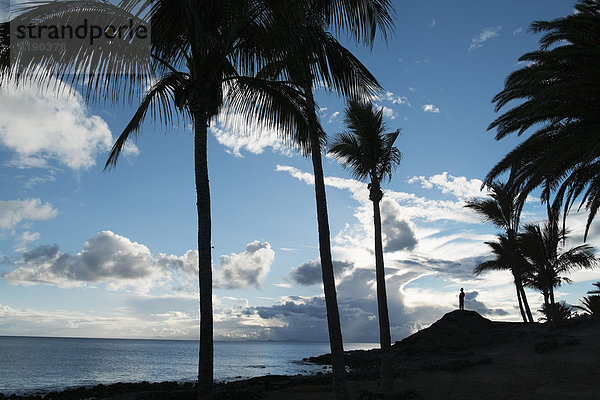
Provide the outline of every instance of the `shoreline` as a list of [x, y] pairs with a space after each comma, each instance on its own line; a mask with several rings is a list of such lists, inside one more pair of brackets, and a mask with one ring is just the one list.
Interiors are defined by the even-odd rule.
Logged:
[[[574, 320], [557, 327], [541, 324], [506, 323], [490, 321], [473, 312], [451, 312], [431, 326], [395, 344], [387, 355], [394, 359], [395, 390], [392, 394], [379, 393], [378, 385], [380, 350], [349, 351], [346, 364], [352, 369], [347, 378], [352, 399], [378, 399], [383, 398], [444, 400], [471, 398], [502, 399], [506, 398], [596, 400], [600, 397], [600, 383], [596, 376], [600, 363], [600, 322], [591, 320]], [[215, 384], [215, 399], [264, 399], [309, 400], [330, 398], [332, 389], [330, 367], [314, 375], [269, 375]], [[82, 387], [45, 394], [9, 397], [0, 395], [0, 399], [41, 399], [70, 400], [86, 398], [124, 400], [133, 400], [149, 398], [168, 399], [196, 399], [195, 383], [160, 382], [156, 383], [140, 382]], [[327, 364], [328, 354], [309, 359], [317, 364]]]

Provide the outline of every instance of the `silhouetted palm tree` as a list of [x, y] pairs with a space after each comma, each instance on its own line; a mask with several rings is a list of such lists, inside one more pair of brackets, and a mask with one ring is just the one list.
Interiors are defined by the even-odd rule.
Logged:
[[[322, 152], [326, 142], [326, 135], [320, 123], [314, 98], [314, 85], [317, 81], [345, 96], [365, 96], [372, 95], [381, 88], [376, 80], [365, 67], [328, 32], [327, 28], [332, 26], [331, 13], [337, 7], [347, 15], [351, 34], [357, 39], [371, 44], [378, 30], [385, 36], [387, 31], [391, 26], [391, 8], [388, 1], [361, 0], [360, 1], [312, 1], [305, 11], [297, 36], [298, 42], [290, 49], [284, 62], [280, 65], [275, 64], [271, 69], [274, 76], [282, 74], [303, 93], [307, 101], [306, 114], [308, 122], [307, 136], [296, 136], [295, 142], [306, 155], [310, 155], [313, 166], [318, 229], [319, 248], [328, 325], [328, 329], [332, 359], [334, 391], [336, 399], [342, 400], [348, 397], [345, 375], [344, 353], [331, 251], [330, 234], [322, 158]], [[314, 51], [315, 47], [321, 51]]]
[[[119, 9], [106, 3], [95, 2], [45, 3], [36, 4], [20, 17], [22, 21], [34, 20], [40, 23], [56, 20], [62, 23], [71, 15], [80, 16], [82, 12], [114, 13], [118, 19], [135, 12], [135, 18], [145, 12], [152, 23], [152, 43], [153, 69], [132, 54], [126, 45], [105, 53], [72, 51], [57, 58], [47, 54], [31, 59], [26, 67], [41, 65], [50, 68], [51, 73], [32, 78], [41, 81], [75, 71], [72, 82], [82, 85], [90, 96], [99, 93], [115, 101], [122, 92], [134, 97], [136, 88], [145, 87], [152, 82], [134, 116], [113, 146], [106, 167], [114, 166], [125, 144], [131, 135], [137, 133], [148, 111], [166, 123], [171, 123], [177, 112], [193, 119], [195, 132], [195, 164], [199, 231], [198, 235], [201, 332], [199, 370], [199, 393], [212, 398], [213, 367], [212, 322], [212, 283], [210, 221], [210, 198], [206, 152], [207, 127], [211, 120], [226, 106], [248, 117], [258, 117], [266, 123], [280, 129], [289, 138], [319, 151], [311, 151], [314, 163], [320, 164], [322, 129], [314, 123], [315, 105], [312, 96], [312, 72], [304, 85], [310, 89], [303, 94], [287, 82], [274, 82], [269, 68], [278, 63], [285, 63], [289, 49], [306, 38], [297, 36], [298, 21], [294, 18], [310, 10], [318, 9], [322, 25], [346, 32], [357, 41], [372, 43], [378, 30], [384, 33], [391, 25], [389, 0], [344, 0], [302, 1], [283, 4], [267, 0], [165, 1], [122, 0]], [[326, 210], [318, 213], [321, 251], [328, 316], [334, 306], [336, 318], [328, 318], [335, 365], [333, 378], [344, 375], [343, 351], [331, 261]], [[324, 47], [316, 46], [314, 50], [317, 55], [308, 57], [311, 72], [316, 60], [339, 65], [348, 61], [349, 52], [320, 55]], [[129, 72], [123, 79], [115, 78], [109, 71], [101, 69], [90, 75], [84, 67], [91, 59], [103, 66], [117, 64]], [[322, 168], [315, 167], [317, 204], [325, 204]], [[343, 77], [336, 81], [346, 88], [354, 84]], [[323, 78], [325, 68], [320, 65], [316, 76]], [[3, 69], [3, 77], [16, 71]], [[339, 399], [345, 392], [336, 389], [336, 395]], [[320, 32], [310, 40], [313, 45]], [[304, 47], [305, 54], [312, 52]], [[321, 239], [326, 233], [327, 241]]]
[[568, 304], [564, 301], [560, 301], [553, 304], [543, 304], [542, 308], [538, 311], [542, 313], [544, 317], [539, 318], [539, 321], [556, 322], [564, 321], [573, 317], [573, 309], [575, 307]]
[[[515, 284], [518, 303], [522, 318], [524, 322], [528, 321], [522, 296], [523, 291], [519, 290], [517, 283], [518, 279], [516, 275], [517, 271], [521, 274], [520, 281], [524, 280], [526, 270], [529, 266], [515, 247], [516, 243], [509, 240], [505, 234], [497, 234], [497, 241], [487, 241], [485, 242], [491, 249], [494, 258], [486, 261], [478, 265], [473, 272], [477, 275], [491, 271], [510, 271], [513, 276]], [[519, 263], [519, 268], [514, 267], [515, 263]]]
[[[385, 180], [391, 180], [392, 172], [401, 160], [401, 152], [393, 145], [400, 132], [399, 130], [389, 133], [384, 133], [385, 127], [383, 120], [383, 109], [375, 111], [371, 102], [350, 100], [345, 111], [345, 121], [348, 131], [338, 135], [332, 143], [329, 152], [334, 155], [353, 176], [360, 180], [370, 180], [368, 187], [370, 191], [369, 197], [373, 204], [374, 218], [375, 260], [379, 324], [381, 350], [389, 350], [391, 346], [391, 340], [387, 302], [381, 225], [380, 202], [383, 196], [381, 189], [381, 183]], [[381, 379], [383, 390], [390, 390], [393, 385], [393, 372], [391, 359], [383, 357], [382, 362]]]
[[576, 305], [572, 307], [582, 310], [587, 314], [593, 318], [600, 318], [600, 282], [596, 282], [592, 284], [598, 288], [596, 290], [592, 290], [587, 292], [588, 296], [587, 296], [580, 300], [583, 306]]
[[549, 322], [554, 320], [555, 303], [554, 288], [572, 281], [564, 275], [576, 269], [591, 268], [596, 266], [597, 261], [594, 255], [594, 247], [585, 244], [571, 248], [565, 251], [561, 251], [561, 245], [568, 237], [568, 231], [564, 228], [559, 228], [558, 219], [558, 212], [554, 212], [551, 216], [549, 221], [542, 226], [534, 224], [527, 224], [519, 235], [518, 242], [521, 253], [531, 266], [526, 275], [525, 284], [541, 291], [544, 297], [545, 310], [549, 311], [548, 318]]
[[[177, 113], [191, 118], [194, 126], [195, 179], [197, 196], [200, 308], [200, 342], [198, 380], [199, 396], [212, 398], [213, 384], [213, 336], [210, 193], [209, 188], [207, 156], [207, 130], [210, 123], [223, 107], [227, 106], [242, 114], [259, 118], [265, 123], [292, 134], [306, 126], [303, 109], [305, 100], [298, 91], [288, 85], [263, 79], [254, 71], [282, 56], [277, 50], [291, 45], [290, 35], [292, 19], [282, 21], [289, 11], [271, 5], [269, 1], [224, 0], [199, 2], [191, 0], [142, 2], [132, 0], [121, 2], [121, 9], [111, 9], [111, 5], [101, 4], [96, 11], [101, 14], [106, 9], [119, 13], [132, 11], [141, 12], [147, 11], [152, 22], [152, 40], [150, 48], [154, 62], [151, 68], [144, 66], [132, 70], [130, 55], [117, 50], [105, 55], [108, 61], [115, 60], [122, 62], [122, 68], [133, 73], [125, 76], [98, 75], [88, 84], [89, 94], [96, 90], [118, 97], [117, 85], [104, 87], [102, 83], [121, 80], [122, 85], [131, 86], [153, 80], [134, 116], [116, 141], [106, 164], [107, 168], [115, 165], [128, 139], [138, 132], [148, 112], [169, 125]], [[75, 2], [59, 4], [39, 4], [18, 18], [22, 20], [36, 20], [40, 22], [53, 18], [90, 12]], [[36, 63], [55, 69], [58, 76], [92, 58], [94, 53], [67, 54], [58, 61], [47, 56]]]
[[593, 290], [587, 292], [587, 294], [598, 295], [600, 295], [600, 281], [598, 282], [593, 283], [593, 285], [597, 287], [597, 289]]
[[550, 21], [536, 21], [529, 27], [532, 32], [545, 34], [540, 41], [540, 49], [523, 55], [519, 60], [525, 62], [526, 66], [510, 74], [506, 80], [504, 89], [493, 98], [497, 112], [516, 99], [523, 102], [507, 111], [492, 122], [488, 129], [497, 129], [496, 139], [499, 140], [512, 133], [522, 134], [530, 129], [536, 129], [532, 135], [508, 154], [487, 175], [486, 182], [490, 183], [505, 171], [511, 170], [512, 178], [510, 184], [520, 188], [523, 202], [527, 194], [542, 184], [545, 190], [556, 190], [558, 203], [564, 202], [565, 214], [579, 197], [589, 212], [584, 239], [600, 205], [600, 146], [597, 138], [600, 127], [600, 113], [597, 108], [600, 97], [600, 36], [597, 31], [600, 24], [600, 0], [580, 0], [575, 7], [578, 12]]
[[[519, 200], [519, 196], [504, 183], [497, 182], [493, 182], [488, 185], [490, 191], [489, 198], [485, 199], [475, 198], [467, 201], [465, 207], [472, 209], [476, 212], [486, 221], [503, 230], [504, 234], [499, 236], [499, 242], [488, 242], [496, 254], [499, 251], [503, 256], [500, 265], [502, 270], [507, 267], [511, 270], [513, 275], [520, 306], [522, 305], [521, 311], [524, 321], [534, 322], [523, 286], [523, 275], [522, 264], [519, 260], [517, 241], [517, 236], [519, 225], [522, 204]], [[475, 269], [475, 273], [480, 273], [489, 268], [480, 266]], [[492, 243], [498, 243], [492, 247]], [[481, 265], [488, 265], [486, 262]]]

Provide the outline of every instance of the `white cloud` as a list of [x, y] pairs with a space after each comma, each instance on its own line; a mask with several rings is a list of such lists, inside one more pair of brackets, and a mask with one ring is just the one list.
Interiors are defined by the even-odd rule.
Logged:
[[437, 22], [433, 17], [430, 23], [429, 22], [429, 27], [433, 28], [434, 27], [436, 26]]
[[334, 122], [337, 118], [339, 116], [340, 112], [337, 111], [332, 113], [328, 120], [328, 123], [330, 123]]
[[384, 99], [391, 102], [392, 104], [396, 104], [400, 105], [402, 104], [406, 104], [410, 106], [410, 104], [407, 97], [405, 96], [398, 96], [393, 93], [389, 91], [388, 90], [383, 98]]
[[[16, 154], [8, 165], [23, 168], [46, 168], [51, 161], [75, 170], [86, 169], [96, 164], [96, 156], [109, 150], [114, 142], [108, 124], [98, 115], [91, 115], [81, 95], [67, 88], [57, 93], [42, 90], [26, 84], [20, 84], [17, 88], [10, 82], [0, 87], [0, 144]], [[138, 148], [131, 144], [126, 147], [126, 154], [136, 154]]]
[[220, 256], [219, 267], [216, 272], [215, 281], [215, 286], [229, 289], [245, 289], [250, 286], [254, 286], [260, 288], [274, 260], [275, 254], [269, 243], [263, 242], [255, 241], [246, 245], [246, 250], [242, 253], [234, 253]]
[[467, 199], [473, 197], [483, 197], [487, 195], [487, 190], [482, 190], [483, 182], [478, 179], [467, 179], [465, 176], [457, 177], [451, 175], [446, 172], [442, 172], [444, 173], [433, 175], [427, 178], [423, 176], [417, 176], [410, 178], [407, 182], [412, 184], [419, 183], [422, 188], [429, 189], [435, 188], [442, 191], [443, 194], [450, 194], [460, 199]]
[[392, 120], [396, 118], [396, 114], [394, 110], [385, 106], [382, 107], [383, 111], [383, 116]]
[[469, 47], [469, 52], [476, 49], [482, 47], [484, 43], [488, 40], [498, 36], [502, 26], [497, 26], [495, 27], [489, 27], [484, 29], [477, 35], [472, 38], [471, 43]]
[[280, 132], [261, 123], [256, 118], [250, 121], [240, 114], [231, 112], [229, 113], [221, 113], [217, 119], [215, 126], [209, 128], [219, 143], [227, 148], [227, 152], [237, 157], [243, 157], [242, 151], [246, 151], [253, 154], [262, 154], [266, 149], [271, 148], [273, 152], [277, 152], [286, 155], [291, 155], [293, 152], [291, 148], [283, 143], [280, 137]]
[[514, 29], [512, 33], [513, 35], [517, 35], [523, 32], [524, 30], [524, 28], [523, 27], [519, 27], [515, 29]]
[[40, 236], [41, 235], [37, 232], [23, 231], [25, 232], [22, 232], [14, 248], [16, 252], [24, 252], [27, 250], [29, 242], [30, 243], [39, 240]]
[[423, 105], [422, 108], [424, 112], [438, 113], [440, 112], [439, 108], [432, 104], [425, 104], [427, 105]]
[[43, 204], [39, 198], [34, 198], [32, 199], [18, 200], [0, 201], [0, 228], [7, 229], [15, 228], [21, 221], [41, 221], [55, 218], [59, 212], [48, 203]]

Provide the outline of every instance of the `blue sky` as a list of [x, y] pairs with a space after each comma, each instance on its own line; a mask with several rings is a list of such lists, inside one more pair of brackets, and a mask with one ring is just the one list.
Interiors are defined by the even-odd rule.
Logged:
[[[160, 338], [197, 338], [197, 289], [194, 254], [197, 233], [193, 171], [192, 134], [186, 121], [168, 129], [149, 121], [113, 172], [101, 171], [111, 145], [134, 111], [132, 106], [85, 103], [78, 95], [39, 93], [35, 88], [4, 86], [0, 95], [0, 335]], [[502, 88], [505, 77], [519, 66], [518, 56], [537, 48], [538, 37], [526, 29], [533, 20], [556, 18], [573, 12], [574, 1], [396, 1], [396, 31], [386, 44], [378, 40], [372, 50], [347, 44], [380, 81], [385, 91], [375, 103], [383, 108], [389, 130], [403, 129], [397, 143], [405, 158], [386, 189], [382, 207], [392, 336], [395, 341], [431, 323], [456, 307], [458, 289], [463, 285], [468, 293], [467, 305], [491, 319], [519, 320], [511, 277], [503, 272], [475, 278], [470, 271], [489, 254], [483, 241], [492, 239], [495, 231], [463, 207], [465, 198], [482, 195], [481, 180], [493, 164], [522, 139], [513, 136], [497, 143], [486, 127], [495, 117], [490, 99]], [[233, 116], [231, 120], [213, 121], [208, 147], [212, 197], [215, 339], [288, 339], [327, 340], [318, 258], [316, 218], [310, 161], [284, 146], [273, 132]], [[334, 259], [336, 263], [343, 332], [345, 341], [377, 341], [377, 332], [372, 245], [371, 209], [366, 184], [352, 180], [334, 159], [324, 159]], [[317, 93], [323, 126], [330, 136], [343, 130], [343, 100], [322, 90]], [[559, 299], [575, 304], [600, 276], [598, 270], [573, 273], [574, 284], [559, 288]], [[545, 209], [534, 198], [524, 209], [523, 222], [542, 221]], [[585, 215], [569, 218], [575, 244], [581, 235]], [[536, 310], [543, 301], [537, 293], [530, 292], [530, 301]], [[589, 242], [597, 245], [599, 231], [593, 228]]]

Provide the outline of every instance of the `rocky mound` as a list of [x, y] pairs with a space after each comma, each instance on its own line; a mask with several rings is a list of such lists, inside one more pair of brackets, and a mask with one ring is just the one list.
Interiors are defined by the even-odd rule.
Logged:
[[540, 331], [541, 327], [536, 324], [525, 325], [520, 323], [498, 322], [490, 321], [474, 311], [462, 311], [456, 310], [445, 315], [429, 327], [418, 332], [393, 345], [393, 349], [404, 354], [442, 353], [453, 352], [459, 350], [465, 350], [498, 344], [515, 342], [530, 339]]

